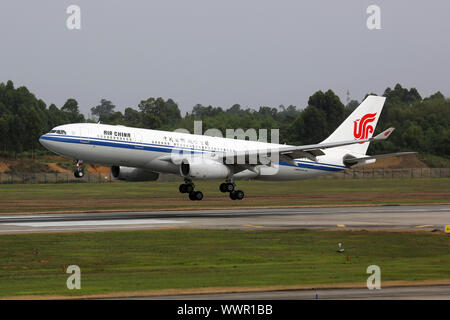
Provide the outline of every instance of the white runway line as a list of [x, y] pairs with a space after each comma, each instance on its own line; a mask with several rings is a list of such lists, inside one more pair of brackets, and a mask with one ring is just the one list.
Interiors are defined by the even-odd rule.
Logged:
[[0, 215], [0, 219], [22, 219], [39, 218], [52, 218], [56, 216], [54, 215], [47, 215], [41, 214], [43, 215]]
[[127, 219], [125, 220], [109, 220], [87, 221], [70, 221], [30, 222], [3, 223], [2, 225], [20, 226], [29, 227], [62, 227], [85, 226], [98, 226], [121, 225], [142, 225], [163, 224], [186, 223], [186, 221], [171, 220], [153, 219]]

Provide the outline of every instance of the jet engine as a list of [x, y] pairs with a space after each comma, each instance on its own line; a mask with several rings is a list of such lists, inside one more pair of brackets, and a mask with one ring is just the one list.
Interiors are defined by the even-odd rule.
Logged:
[[159, 173], [145, 170], [139, 168], [120, 166], [111, 166], [111, 174], [112, 178], [116, 180], [133, 181], [155, 181], [159, 178]]
[[209, 159], [200, 158], [185, 159], [181, 161], [180, 168], [180, 175], [187, 178], [204, 179], [204, 180], [213, 179], [223, 179], [228, 177], [231, 172], [230, 168], [222, 163]]

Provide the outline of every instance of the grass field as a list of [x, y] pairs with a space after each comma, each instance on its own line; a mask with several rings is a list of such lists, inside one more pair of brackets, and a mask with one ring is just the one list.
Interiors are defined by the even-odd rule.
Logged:
[[197, 202], [190, 201], [186, 195], [178, 192], [178, 182], [151, 182], [131, 183], [123, 182], [92, 184], [44, 184], [0, 185], [0, 213], [37, 212], [115, 210], [135, 210], [177, 208], [209, 208], [263, 206], [337, 205], [342, 204], [392, 204], [439, 203], [450, 203], [450, 178], [420, 178], [415, 179], [323, 179], [281, 182], [237, 181], [238, 187], [246, 192], [246, 198], [241, 201], [231, 201], [227, 194], [220, 193], [218, 189], [219, 181], [196, 182], [196, 189], [204, 192], [204, 200]]
[[[182, 229], [175, 230], [131, 231], [84, 233], [1, 235], [0, 239], [0, 296], [37, 295], [83, 295], [127, 291], [154, 290], [172, 288], [240, 287], [278, 285], [301, 285], [331, 283], [365, 283], [367, 278], [366, 268], [374, 263], [381, 268], [381, 282], [399, 280], [412, 281], [450, 279], [450, 237], [442, 233], [400, 233], [349, 231], [271, 230], [242, 231], [238, 230], [202, 230]], [[78, 265], [81, 270], [81, 290], [68, 290], [65, 283], [69, 275], [64, 272], [63, 266]], [[344, 255], [336, 252], [338, 242], [343, 243]]]

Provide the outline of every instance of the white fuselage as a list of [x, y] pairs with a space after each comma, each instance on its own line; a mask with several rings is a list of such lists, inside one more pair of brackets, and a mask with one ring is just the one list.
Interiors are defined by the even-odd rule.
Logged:
[[[175, 151], [187, 153], [206, 154], [267, 149], [271, 149], [281, 145], [267, 143], [190, 134], [110, 125], [86, 123], [60, 125], [40, 138], [41, 144], [51, 151], [65, 157], [108, 166], [123, 166], [140, 168], [156, 172], [180, 174], [180, 169], [178, 165], [166, 160], [167, 156]], [[306, 158], [295, 159], [295, 164], [280, 161], [275, 174], [261, 175], [249, 170], [242, 171], [234, 175], [235, 179], [251, 178], [269, 180], [290, 180], [310, 178], [320, 175], [341, 171], [345, 169], [342, 150], [327, 149], [324, 155], [317, 157], [317, 161], [313, 161]]]

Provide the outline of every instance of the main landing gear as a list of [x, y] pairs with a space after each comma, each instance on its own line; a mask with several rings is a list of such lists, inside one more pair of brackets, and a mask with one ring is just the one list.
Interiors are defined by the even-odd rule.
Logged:
[[81, 160], [75, 160], [74, 162], [76, 165], [76, 169], [74, 173], [74, 176], [77, 178], [82, 178], [84, 175], [84, 171], [82, 165], [83, 165], [83, 161]]
[[189, 195], [189, 199], [193, 201], [199, 200], [197, 201], [199, 201], [203, 199], [203, 193], [200, 191], [196, 191], [194, 190], [195, 186], [190, 179], [185, 179], [185, 183], [180, 185], [179, 188], [180, 193], [188, 193]]
[[[199, 201], [203, 199], [203, 193], [200, 191], [195, 191], [195, 186], [191, 179], [186, 178], [184, 183], [179, 186], [180, 193], [189, 193], [189, 199], [193, 201]], [[235, 190], [235, 184], [231, 180], [227, 180], [227, 182], [221, 184], [219, 188], [221, 192], [225, 193], [228, 192], [231, 199], [234, 200], [242, 200], [244, 197], [244, 192], [241, 190]]]
[[244, 197], [245, 196], [243, 191], [241, 190], [235, 190], [235, 185], [232, 181], [228, 181], [226, 182], [221, 184], [219, 188], [221, 192], [225, 193], [228, 192], [229, 192], [230, 198], [233, 200], [242, 200]]

